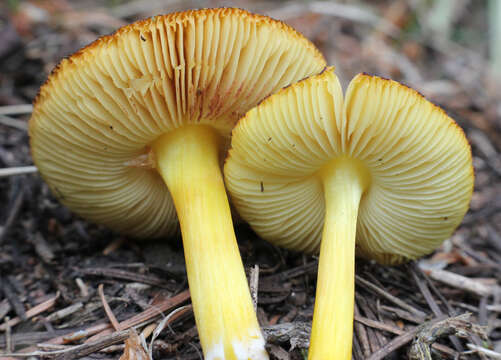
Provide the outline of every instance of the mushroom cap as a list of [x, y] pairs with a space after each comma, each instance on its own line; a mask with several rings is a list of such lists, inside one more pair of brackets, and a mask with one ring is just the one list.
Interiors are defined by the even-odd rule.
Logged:
[[167, 236], [177, 230], [177, 220], [172, 200], [161, 177], [151, 166], [155, 163], [150, 146], [159, 136], [187, 124], [204, 124], [214, 127], [223, 137], [221, 149], [225, 150], [232, 129], [239, 117], [265, 97], [290, 83], [319, 72], [325, 67], [325, 60], [312, 43], [284, 23], [238, 9], [225, 8], [189, 11], [154, 17], [125, 26], [111, 35], [101, 38], [62, 61], [53, 71], [37, 96], [29, 128], [32, 156], [43, 177], [57, 197], [79, 215], [118, 231], [139, 237]]
[[359, 256], [374, 259], [382, 263], [396, 263], [429, 253], [451, 234], [461, 221], [467, 210], [472, 193], [474, 179], [470, 147], [461, 128], [442, 110], [428, 101], [417, 92], [394, 81], [364, 74], [357, 75], [350, 83], [344, 101], [340, 83], [331, 68], [321, 74], [299, 82], [276, 93], [248, 112], [234, 128], [231, 146], [224, 168], [227, 188], [238, 211], [260, 236], [278, 245], [300, 251], [315, 252], [319, 250], [325, 214], [325, 204], [323, 186], [319, 173], [324, 166], [339, 158], [350, 158], [362, 168], [369, 184], [362, 196], [357, 219], [356, 250]]

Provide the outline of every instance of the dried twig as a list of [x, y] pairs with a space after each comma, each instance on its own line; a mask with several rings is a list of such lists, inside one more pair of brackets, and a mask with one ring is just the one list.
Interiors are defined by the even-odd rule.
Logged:
[[422, 319], [426, 318], [426, 314], [419, 310], [406, 303], [400, 299], [390, 294], [384, 290], [375, 285], [368, 281], [357, 275], [356, 276], [356, 283], [379, 295], [383, 297], [389, 301], [410, 312], [417, 316], [421, 317]]
[[5, 323], [4, 321], [6, 328], [5, 334], [6, 352], [10, 353], [11, 351], [12, 353], [12, 343], [11, 330], [11, 326], [9, 325], [9, 321], [10, 319], [7, 315], [5, 318]]
[[252, 300], [254, 307], [254, 311], [258, 310], [257, 309], [258, 296], [259, 278], [259, 267], [257, 264], [252, 268], [251, 269], [249, 279], [249, 286]]
[[1, 106], [0, 109], [0, 115], [14, 115], [25, 114], [29, 114], [33, 111], [33, 106], [30, 104], [23, 104], [21, 105], [17, 105]]
[[261, 279], [260, 280], [260, 286], [268, 283], [272, 283], [281, 282], [307, 274], [312, 273], [316, 273], [318, 266], [318, 262], [314, 261], [294, 268], [289, 269], [279, 273], [267, 276]]
[[79, 269], [80, 272], [86, 275], [100, 276], [110, 278], [114, 278], [136, 282], [143, 283], [165, 288], [167, 287], [166, 281], [162, 279], [155, 276], [148, 275], [144, 275], [122, 270], [118, 269], [108, 268], [87, 268], [85, 269]]
[[404, 331], [391, 325], [389, 325], [383, 322], [378, 321], [364, 317], [356, 315], [355, 316], [354, 318], [355, 322], [363, 324], [372, 328], [388, 332], [399, 335], [403, 333], [404, 333]]
[[28, 125], [26, 121], [21, 120], [9, 117], [4, 115], [0, 115], [0, 124], [3, 125], [15, 128], [19, 130], [26, 131], [28, 130]]
[[[0, 291], [10, 303], [13, 309], [20, 320], [23, 321], [27, 319], [25, 308], [14, 286], [13, 287], [13, 282], [14, 278], [12, 276], [2, 277], [0, 275]], [[14, 326], [11, 323], [10, 326]]]
[[9, 357], [22, 357], [20, 358], [37, 356], [42, 357], [56, 357], [56, 359], [75, 359], [87, 355], [114, 344], [124, 341], [128, 336], [128, 331], [116, 332], [97, 341], [89, 344], [83, 344], [65, 348], [60, 350], [48, 351], [39, 351], [20, 353], [8, 353], [2, 354], [2, 356]]
[[114, 240], [109, 244], [106, 247], [102, 252], [103, 255], [108, 255], [120, 248], [124, 243], [125, 242], [125, 238], [123, 237], [119, 237]]
[[501, 359], [501, 353], [490, 350], [484, 347], [468, 343], [467, 346], [470, 349], [477, 352], [485, 355], [493, 359]]
[[11, 208], [8, 216], [3, 227], [0, 227], [0, 244], [2, 243], [4, 238], [14, 223], [21, 209], [23, 203], [24, 197], [24, 191], [25, 193], [24, 187], [21, 186]]
[[[367, 329], [368, 334], [368, 338], [371, 350], [371, 352], [375, 352], [388, 342], [388, 339], [384, 336], [382, 332], [376, 331], [369, 326]], [[369, 320], [380, 323], [376, 321], [377, 317], [370, 305], [368, 299], [359, 296], [357, 300], [361, 310], [366, 316]], [[356, 291], [356, 295], [358, 294]]]
[[[436, 317], [440, 317], [443, 316], [443, 313], [433, 297], [429, 288], [426, 282], [421, 280], [417, 272], [423, 272], [415, 264], [409, 268], [417, 285], [430, 308]], [[450, 335], [449, 338], [457, 351], [460, 352], [464, 350], [459, 341], [458, 338], [453, 335]]]
[[0, 319], [5, 317], [5, 316], [12, 308], [11, 304], [8, 301], [8, 299], [2, 299], [4, 300], [0, 301]]
[[[26, 319], [32, 318], [33, 317], [45, 311], [46, 311], [54, 306], [59, 296], [59, 292], [55, 296], [41, 303], [26, 311]], [[12, 319], [8, 322], [8, 326], [14, 326], [20, 323], [23, 320], [19, 317], [17, 317]], [[7, 326], [7, 324], [4, 324], [0, 325], [0, 331], [5, 331]]]
[[56, 353], [56, 360], [66, 360], [77, 359], [93, 353], [105, 348], [111, 345], [123, 342], [127, 337], [128, 339], [129, 332], [128, 330], [124, 330], [119, 332], [115, 332], [109, 335], [95, 341], [91, 343], [86, 343], [69, 348], [70, 349], [61, 350], [59, 354]]
[[[359, 340], [362, 351], [365, 358], [366, 358], [371, 355], [369, 354], [371, 353], [370, 348], [369, 341], [367, 336], [367, 332], [365, 328], [362, 323], [358, 322], [355, 322], [354, 326], [355, 326], [357, 336]], [[356, 316], [360, 317], [360, 313], [357, 305], [355, 301], [354, 310], [355, 316]]]
[[456, 274], [449, 271], [436, 269], [432, 269], [430, 270], [422, 270], [429, 276], [434, 280], [438, 281], [447, 285], [467, 291], [476, 295], [480, 297], [491, 295], [498, 289], [494, 286], [487, 286], [483, 284], [478, 281], [471, 279], [467, 277]]
[[148, 354], [152, 360], [153, 357], [153, 344], [156, 339], [167, 325], [175, 319], [180, 317], [186, 313], [193, 310], [191, 305], [187, 305], [177, 309], [173, 311], [164, 318], [159, 324], [154, 331], [148, 349]]
[[83, 308], [83, 304], [82, 302], [78, 302], [69, 306], [55, 312], [54, 312], [46, 317], [46, 320], [51, 322], [54, 321], [58, 321], [64, 318], [73, 314]]
[[107, 301], [106, 300], [103, 289], [103, 284], [99, 284], [98, 288], [98, 292], [102, 303], [106, 314], [112, 325], [116, 331], [120, 331], [122, 330], [119, 323], [116, 318], [111, 309]]
[[[163, 312], [167, 311], [172, 308], [181, 304], [189, 299], [190, 295], [188, 290], [187, 290], [173, 297], [167, 299], [149, 308], [141, 313], [119, 323], [121, 329], [126, 329], [148, 321], [152, 321], [159, 316], [163, 315]], [[110, 333], [112, 331], [107, 327], [86, 341], [93, 341], [97, 338]]]
[[40, 232], [36, 232], [34, 236], [30, 234], [27, 238], [28, 242], [32, 244], [36, 252], [45, 263], [49, 264], [55, 259], [55, 255], [52, 249], [49, 244], [45, 239]]
[[[17, 357], [25, 357], [38, 356], [42, 357], [53, 356], [57, 359], [63, 360], [76, 359], [94, 353], [111, 345], [119, 343], [128, 338], [129, 334], [129, 330], [123, 330], [104, 335], [94, 341], [59, 350], [51, 351], [38, 351], [27, 353], [15, 353], [3, 354], [4, 356]], [[172, 322], [182, 316], [186, 312], [192, 308], [190, 307], [171, 315], [166, 323]], [[129, 327], [131, 326], [124, 325], [126, 322], [121, 323], [122, 328]], [[128, 322], [134, 322], [131, 317]]]
[[33, 173], [38, 172], [38, 169], [34, 166], [26, 166], [22, 167], [0, 168], [0, 178], [3, 177], [18, 175], [29, 174]]

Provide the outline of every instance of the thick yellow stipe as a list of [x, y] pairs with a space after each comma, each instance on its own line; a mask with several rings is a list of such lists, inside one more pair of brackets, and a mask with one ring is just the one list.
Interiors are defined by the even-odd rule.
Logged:
[[358, 209], [362, 193], [370, 181], [369, 176], [365, 168], [355, 160], [349, 159], [337, 159], [324, 168], [321, 173], [325, 193], [326, 213], [321, 244], [316, 296], [309, 353], [309, 360], [348, 360], [352, 358], [352, 346], [354, 303], [354, 286], [355, 242]]
[[215, 130], [206, 125], [188, 125], [160, 137], [153, 145], [157, 163], [157, 168], [172, 195], [181, 227], [189, 285], [196, 321], [205, 359], [267, 359], [262, 338], [251, 300], [248, 286], [234, 233], [230, 210], [218, 159], [219, 136]]

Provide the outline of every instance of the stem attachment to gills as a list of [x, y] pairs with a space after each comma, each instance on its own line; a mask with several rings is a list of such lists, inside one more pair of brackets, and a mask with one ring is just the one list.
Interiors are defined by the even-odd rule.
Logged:
[[158, 169], [167, 186], [174, 201], [182, 232], [187, 272], [194, 312], [205, 359], [269, 359], [264, 348], [264, 343], [253, 307], [245, 274], [234, 232], [228, 200], [226, 194], [218, 157], [220, 137], [217, 131], [206, 125], [187, 125], [158, 138], [153, 145]]

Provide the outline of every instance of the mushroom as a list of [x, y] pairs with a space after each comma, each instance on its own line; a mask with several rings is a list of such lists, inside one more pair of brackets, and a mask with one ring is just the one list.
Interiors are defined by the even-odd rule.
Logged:
[[122, 28], [112, 35], [103, 37], [61, 62], [42, 87], [36, 100], [29, 128], [33, 159], [54, 194], [79, 215], [123, 233], [142, 238], [167, 237], [176, 233], [179, 221], [183, 240], [188, 278], [195, 317], [205, 359], [266, 359], [264, 343], [251, 300], [243, 266], [236, 241], [220, 163], [229, 144], [231, 130], [239, 117], [265, 97], [292, 82], [321, 71], [325, 65], [324, 58], [308, 40], [284, 23], [237, 9], [204, 9], [153, 17]]
[[231, 146], [224, 169], [227, 188], [238, 211], [260, 236], [274, 243], [294, 250], [320, 253], [316, 296], [309, 354], [309, 359], [351, 359], [354, 292], [354, 254], [386, 264], [395, 264], [430, 253], [452, 234], [467, 210], [472, 193], [474, 179], [470, 147], [461, 128], [443, 111], [415, 91], [394, 81], [364, 74], [357, 75], [350, 83], [344, 101], [341, 88], [333, 69], [329, 68], [321, 74], [304, 80], [278, 92], [247, 113], [233, 129]]

